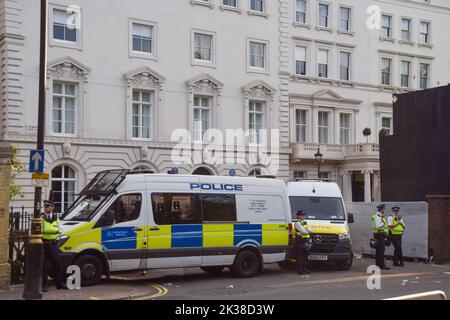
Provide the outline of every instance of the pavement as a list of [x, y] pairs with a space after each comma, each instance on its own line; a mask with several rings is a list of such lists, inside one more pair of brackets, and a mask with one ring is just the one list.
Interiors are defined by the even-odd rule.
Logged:
[[[414, 262], [407, 262], [405, 268], [393, 267], [388, 271], [383, 271], [380, 279], [381, 289], [369, 290], [367, 286], [368, 277], [367, 268], [374, 263], [374, 259], [358, 257], [350, 271], [339, 271], [331, 264], [321, 264], [312, 267], [312, 274], [308, 276], [297, 275], [294, 270], [285, 270], [276, 265], [266, 265], [263, 272], [255, 278], [241, 279], [233, 277], [227, 269], [219, 275], [207, 275], [198, 268], [191, 268], [149, 271], [145, 275], [137, 274], [128, 274], [114, 275], [108, 280], [104, 280], [97, 286], [83, 288], [79, 290], [56, 290], [53, 286], [44, 296], [44, 300], [205, 300], [376, 300], [436, 290], [442, 290], [450, 299], [450, 265], [437, 265]], [[22, 300], [23, 286], [14, 286], [8, 291], [0, 291], [0, 300]]]

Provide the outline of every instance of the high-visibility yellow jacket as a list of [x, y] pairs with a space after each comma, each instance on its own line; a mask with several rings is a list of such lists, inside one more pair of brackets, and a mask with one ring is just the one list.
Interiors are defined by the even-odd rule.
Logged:
[[43, 228], [42, 233], [42, 239], [50, 241], [55, 240], [57, 239], [60, 231], [59, 227], [59, 223], [58, 220], [51, 222], [47, 221], [43, 216], [42, 220], [42, 224]]
[[[389, 230], [388, 225], [386, 220], [383, 216], [379, 216], [376, 214], [372, 216], [372, 232], [373, 234], [377, 234], [381, 232], [383, 232], [387, 234]], [[383, 223], [383, 226], [381, 227], [377, 227], [376, 222], [377, 217], [379, 217]]]

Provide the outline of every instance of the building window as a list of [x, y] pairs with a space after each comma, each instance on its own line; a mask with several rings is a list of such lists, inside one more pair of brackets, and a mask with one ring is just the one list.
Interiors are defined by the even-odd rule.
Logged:
[[265, 121], [264, 102], [250, 101], [249, 104], [249, 128], [250, 144], [263, 144], [263, 131], [265, 128], [264, 123]]
[[152, 139], [152, 127], [153, 97], [153, 93], [146, 91], [133, 90], [132, 115], [132, 137], [138, 139]]
[[264, 0], [251, 0], [250, 5], [250, 10], [253, 11], [260, 12], [264, 12]]
[[71, 206], [74, 201], [75, 197], [76, 175], [74, 170], [68, 166], [63, 165], [57, 167], [52, 170], [51, 188], [51, 193], [53, 201], [55, 204], [55, 213], [63, 213]]
[[328, 78], [328, 50], [319, 49], [318, 52], [318, 77], [327, 78]]
[[53, 39], [56, 40], [71, 42], [76, 43], [77, 41], [77, 26], [78, 12], [69, 12], [65, 10], [55, 9], [53, 11]]
[[430, 23], [428, 22], [421, 21], [420, 24], [420, 40], [419, 38], [420, 43], [425, 44], [429, 44], [430, 42]]
[[382, 15], [382, 21], [381, 32], [381, 36], [388, 38], [391, 38], [392, 36], [392, 17], [387, 15]]
[[339, 28], [341, 31], [345, 31], [349, 32], [351, 29], [351, 9], [349, 8], [344, 7], [340, 7], [340, 17]]
[[133, 51], [135, 52], [147, 54], [153, 54], [153, 34], [154, 30], [153, 26], [136, 23], [132, 23], [132, 43]]
[[340, 52], [340, 80], [349, 81], [350, 79], [350, 64], [351, 54], [348, 52]]
[[410, 87], [411, 69], [411, 62], [409, 61], [401, 61], [401, 86], [404, 87]]
[[304, 179], [308, 176], [307, 175], [305, 171], [294, 171], [294, 179]]
[[296, 141], [299, 143], [306, 143], [307, 141], [307, 132], [308, 126], [307, 115], [307, 111], [305, 110], [296, 110]]
[[76, 112], [76, 85], [74, 84], [59, 82], [53, 82], [53, 133], [58, 134], [73, 135], [75, 134]]
[[318, 111], [318, 127], [319, 135], [318, 139], [320, 144], [328, 144], [329, 140], [329, 112]]
[[387, 117], [383, 117], [382, 120], [382, 130], [386, 130], [385, 131], [387, 135], [391, 135], [392, 133], [392, 118]]
[[401, 40], [407, 41], [411, 41], [411, 19], [402, 18], [401, 21]]
[[391, 70], [392, 60], [388, 58], [382, 58], [382, 62], [381, 81], [382, 85], [391, 85]]
[[305, 0], [297, 0], [296, 3], [296, 23], [302, 24], [306, 24], [306, 15], [307, 1]]
[[295, 51], [296, 59], [296, 74], [299, 75], [306, 75], [306, 48], [304, 47], [296, 47], [296, 53]]
[[223, 5], [226, 6], [232, 7], [236, 8], [237, 6], [237, 0], [223, 0]]
[[208, 138], [207, 134], [210, 127], [210, 104], [211, 98], [202, 96], [194, 96], [193, 117], [193, 122], [194, 120], [193, 127], [194, 141], [199, 142], [207, 142]]
[[266, 67], [266, 44], [251, 41], [249, 44], [249, 49], [250, 67], [255, 68], [261, 69], [265, 69]]
[[255, 169], [251, 171], [248, 175], [250, 177], [258, 177], [262, 175], [262, 173], [260, 169]]
[[328, 172], [320, 172], [319, 175], [319, 177], [317, 178], [322, 179], [326, 179], [324, 180], [330, 179], [330, 173]]
[[[153, 216], [154, 220], [157, 225], [181, 225], [185, 224], [189, 225], [196, 224], [201, 224], [202, 220], [201, 203], [198, 195], [194, 194], [172, 193], [152, 193], [151, 197], [152, 201]], [[191, 239], [191, 243], [197, 241], [201, 248], [201, 234], [199, 238], [193, 237]], [[181, 239], [172, 239], [172, 243], [180, 243], [185, 241], [185, 237]]]
[[340, 116], [340, 144], [342, 144], [346, 145], [350, 144], [351, 124], [351, 114], [341, 113]]
[[324, 27], [328, 28], [329, 26], [330, 21], [329, 20], [329, 5], [320, 3], [319, 5], [318, 16], [318, 24], [320, 27]]
[[429, 87], [429, 80], [430, 66], [429, 64], [421, 63], [420, 66], [420, 89], [428, 89]]
[[208, 34], [194, 33], [194, 59], [197, 60], [212, 63], [213, 59], [213, 36]]

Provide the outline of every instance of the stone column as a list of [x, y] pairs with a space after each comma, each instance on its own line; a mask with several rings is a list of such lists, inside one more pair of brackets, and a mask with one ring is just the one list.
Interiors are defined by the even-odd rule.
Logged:
[[344, 201], [348, 202], [352, 202], [353, 201], [352, 196], [352, 181], [351, 176], [352, 178], [352, 173], [348, 171], [347, 171], [343, 173], [343, 193]]
[[367, 202], [372, 202], [371, 185], [371, 172], [369, 171], [364, 171], [364, 201]]
[[11, 268], [8, 262], [8, 251], [9, 221], [8, 217], [9, 199], [9, 190], [10, 168], [10, 164], [9, 160], [12, 155], [12, 150], [7, 146], [0, 145], [0, 184], [3, 188], [0, 188], [0, 290], [9, 289], [10, 283], [10, 276]]
[[433, 251], [434, 260], [440, 264], [450, 262], [450, 195], [435, 195], [431, 196], [427, 196], [428, 204], [428, 230], [429, 246]]

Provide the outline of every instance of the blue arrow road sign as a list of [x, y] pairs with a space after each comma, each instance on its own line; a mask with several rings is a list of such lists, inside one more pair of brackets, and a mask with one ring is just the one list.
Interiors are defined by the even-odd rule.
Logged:
[[29, 171], [29, 172], [34, 173], [43, 173], [44, 171], [44, 163], [45, 151], [43, 150], [33, 150], [30, 152]]

